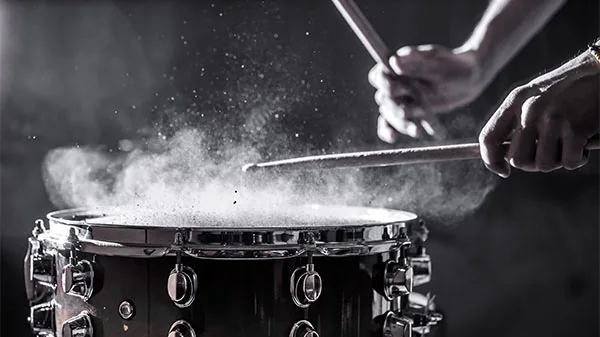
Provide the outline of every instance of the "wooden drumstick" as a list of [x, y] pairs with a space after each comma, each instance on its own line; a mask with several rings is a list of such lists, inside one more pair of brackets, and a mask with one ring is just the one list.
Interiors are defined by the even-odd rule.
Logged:
[[[353, 0], [332, 0], [338, 10], [375, 61], [383, 65], [390, 74], [394, 73], [389, 64], [389, 59], [394, 54], [387, 46], [360, 9]], [[446, 138], [447, 133], [445, 128], [441, 122], [434, 116], [428, 116], [420, 121], [420, 126], [425, 132], [429, 134], [433, 131], [436, 138], [441, 139]]]
[[[283, 170], [304, 170], [350, 168], [379, 167], [413, 164], [431, 163], [435, 162], [480, 159], [480, 148], [478, 143], [467, 143], [462, 144], [411, 148], [376, 151], [358, 152], [342, 154], [311, 156], [268, 162], [253, 164], [249, 164], [243, 167], [243, 171], [257, 171], [266, 169]], [[600, 142], [597, 138], [589, 142], [586, 146], [586, 150], [600, 150]], [[502, 145], [506, 151], [511, 143], [507, 142]]]

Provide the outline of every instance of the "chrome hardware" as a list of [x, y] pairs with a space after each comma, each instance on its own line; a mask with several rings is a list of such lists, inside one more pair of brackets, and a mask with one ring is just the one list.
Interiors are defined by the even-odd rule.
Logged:
[[[55, 246], [62, 246], [66, 240], [71, 228], [77, 226], [79, 232], [77, 252], [81, 253], [127, 257], [149, 257], [174, 256], [176, 250], [185, 249], [186, 256], [216, 259], [267, 259], [301, 257], [306, 253], [306, 246], [311, 240], [305, 232], [313, 232], [300, 221], [292, 221], [286, 227], [284, 233], [279, 235], [280, 230], [277, 226], [265, 228], [244, 228], [242, 220], [239, 225], [226, 228], [210, 227], [196, 227], [183, 230], [174, 226], [143, 229], [148, 234], [142, 241], [139, 237], [141, 228], [134, 226], [127, 226], [127, 221], [120, 223], [118, 213], [93, 209], [71, 209], [53, 212], [47, 215], [52, 229], [46, 229], [44, 240]], [[298, 205], [299, 212], [312, 212], [316, 209], [327, 214], [335, 214], [346, 226], [328, 226], [316, 230], [314, 254], [318, 256], [361, 256], [388, 253], [401, 240], [409, 240], [403, 232], [419, 219], [415, 214], [392, 210], [384, 210], [362, 207]], [[116, 244], [113, 230], [86, 230], [84, 228], [109, 228], [119, 224], [119, 233], [123, 233], [122, 239]], [[176, 232], [181, 232], [185, 243], [184, 247], [173, 246]], [[261, 244], [253, 244], [247, 241], [249, 237], [260, 237]], [[363, 218], [368, 213], [368, 219]]]
[[94, 276], [94, 271], [91, 263], [86, 260], [78, 261], [76, 260], [74, 251], [72, 249], [68, 264], [62, 268], [62, 287], [65, 294], [81, 298], [86, 301], [93, 295]]
[[170, 273], [167, 283], [167, 289], [169, 296], [175, 305], [180, 308], [185, 308], [190, 306], [195, 299], [198, 286], [198, 282], [197, 275], [192, 268], [182, 265], [180, 253], [177, 253], [177, 262], [174, 269]]
[[66, 239], [67, 243], [66, 241], [65, 247], [73, 251], [77, 248], [79, 248], [80, 244], [79, 238], [75, 229], [73, 228], [69, 228], [69, 234]]
[[28, 319], [32, 331], [35, 335], [40, 336], [54, 336], [55, 318], [55, 312], [53, 303], [44, 303], [35, 305], [30, 308], [30, 315]]
[[409, 263], [413, 270], [413, 274], [414, 286], [419, 286], [427, 283], [431, 281], [432, 268], [432, 264], [430, 256], [426, 254], [423, 247], [421, 254], [417, 256], [409, 258]]
[[296, 322], [293, 326], [290, 332], [289, 337], [319, 337], [319, 335], [315, 330], [313, 326], [309, 321], [305, 320], [301, 320], [301, 321]]
[[187, 321], [183, 320], [178, 320], [172, 324], [169, 330], [168, 337], [197, 337], [193, 328]]
[[53, 256], [45, 254], [40, 242], [35, 238], [36, 234], [36, 230], [34, 228], [34, 237], [30, 238], [26, 255], [24, 261], [25, 284], [27, 297], [29, 301], [36, 303], [43, 299], [43, 298], [48, 292], [48, 290], [54, 290], [56, 286], [55, 269], [54, 270], [55, 262]]
[[87, 311], [80, 312], [80, 314], [65, 321], [62, 326], [62, 337], [93, 337], [94, 335], [92, 321], [91, 317]]
[[384, 294], [387, 300], [393, 300], [400, 296], [409, 294], [412, 292], [413, 284], [413, 268], [404, 263], [393, 261], [388, 261], [385, 266], [384, 271], [384, 283], [383, 288]]
[[290, 292], [294, 303], [301, 308], [307, 308], [313, 303], [317, 301], [321, 294], [322, 290], [322, 279], [318, 272], [315, 271], [313, 261], [312, 252], [308, 252], [308, 263], [304, 266], [295, 269], [290, 278]]
[[431, 327], [435, 325], [443, 319], [443, 315], [440, 313], [435, 311], [434, 297], [432, 297], [428, 294], [424, 299], [424, 303], [420, 303], [411, 298], [408, 307], [401, 313], [405, 316], [410, 318], [413, 322], [413, 331], [421, 335], [426, 335], [430, 333]]
[[135, 308], [132, 302], [126, 300], [121, 302], [118, 308], [119, 315], [120, 315], [122, 319], [128, 320], [132, 318], [135, 312]]
[[382, 337], [411, 337], [413, 328], [413, 320], [407, 317], [401, 316], [391, 311], [389, 311], [385, 316], [382, 327]]

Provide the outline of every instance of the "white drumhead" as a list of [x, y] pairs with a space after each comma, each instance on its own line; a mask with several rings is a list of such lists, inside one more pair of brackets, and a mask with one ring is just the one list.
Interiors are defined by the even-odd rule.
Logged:
[[182, 210], [180, 207], [177, 211], [141, 209], [115, 209], [100, 211], [88, 211], [89, 217], [82, 213], [78, 214], [74, 213], [66, 214], [54, 213], [53, 217], [68, 220], [69, 216], [76, 216], [82, 219], [86, 224], [94, 226], [157, 227], [166, 227], [206, 229], [218, 228], [239, 230], [266, 229], [291, 229], [312, 228], [355, 227], [396, 223], [415, 220], [417, 215], [407, 212], [380, 208], [337, 206], [309, 205], [280, 207], [279, 204], [277, 208], [269, 209], [232, 208], [229, 212], [196, 209]]

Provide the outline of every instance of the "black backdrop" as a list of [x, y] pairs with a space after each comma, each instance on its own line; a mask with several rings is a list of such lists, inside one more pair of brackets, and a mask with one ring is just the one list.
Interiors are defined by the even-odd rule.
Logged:
[[[213, 131], [210, 141], [217, 145], [225, 139], [254, 142], [266, 157], [329, 150], [348, 150], [386, 147], [376, 140], [372, 90], [365, 79], [372, 62], [328, 1], [103, 1], [79, 3], [72, 1], [28, 1], [3, 4], [4, 20], [1, 119], [1, 333], [8, 335], [27, 330], [22, 260], [33, 221], [53, 209], [41, 179], [41, 161], [50, 148], [76, 144], [104, 144], [114, 147], [119, 139], [140, 137], [140, 129], [186, 123]], [[432, 219], [430, 248], [436, 273], [430, 288], [445, 311], [451, 336], [598, 335], [598, 161], [596, 155], [585, 170], [540, 175], [517, 173], [499, 184], [475, 212], [450, 225]], [[473, 140], [496, 103], [515, 84], [572, 56], [598, 35], [598, 2], [571, 1], [505, 70], [476, 102], [445, 117], [454, 139]], [[456, 46], [466, 37], [481, 14], [486, 2], [471, 0], [437, 1], [389, 1], [359, 1], [389, 45], [432, 43]], [[421, 214], [426, 211], [414, 205], [411, 210]], [[377, 174], [383, 176], [391, 170], [381, 170]]]

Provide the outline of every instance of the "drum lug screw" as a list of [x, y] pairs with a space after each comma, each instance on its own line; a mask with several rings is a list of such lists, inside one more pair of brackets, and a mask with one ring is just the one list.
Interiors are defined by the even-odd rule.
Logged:
[[176, 232], [175, 235], [173, 243], [176, 246], [182, 246], [184, 243], [184, 237], [182, 233], [180, 232]]
[[39, 235], [44, 233], [45, 232], [44, 221], [40, 219], [39, 219], [35, 221], [35, 225], [33, 231], [32, 229], [32, 233], [33, 237], [37, 239]]
[[177, 252], [177, 261], [174, 268], [170, 273], [167, 283], [167, 290], [170, 298], [177, 307], [182, 308], [189, 307], [195, 299], [198, 285], [198, 280], [197, 275], [192, 268], [185, 266], [181, 263], [181, 253]]
[[290, 280], [290, 290], [293, 301], [299, 308], [307, 308], [313, 303], [317, 301], [321, 294], [322, 290], [322, 280], [320, 274], [314, 270], [314, 266], [312, 252], [308, 252], [308, 262], [305, 266], [297, 268], [292, 274]]

